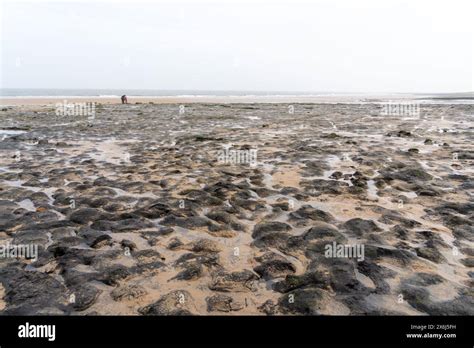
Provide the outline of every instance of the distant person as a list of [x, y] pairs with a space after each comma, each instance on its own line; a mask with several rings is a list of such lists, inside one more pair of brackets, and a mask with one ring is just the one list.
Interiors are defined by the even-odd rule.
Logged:
[[127, 96], [126, 95], [122, 95], [121, 98], [122, 104], [128, 104]]

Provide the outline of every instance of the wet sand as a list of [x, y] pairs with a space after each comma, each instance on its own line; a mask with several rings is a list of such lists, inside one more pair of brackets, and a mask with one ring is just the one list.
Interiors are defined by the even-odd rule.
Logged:
[[[57, 116], [50, 100], [18, 105], [5, 103], [0, 114], [0, 243], [40, 245], [38, 260], [0, 258], [0, 314], [32, 314], [231, 315], [321, 315], [447, 315], [474, 314], [473, 282], [474, 248], [474, 181], [474, 105], [422, 105], [419, 117], [383, 116], [379, 104], [301, 103], [292, 99], [292, 113], [286, 103], [210, 103], [207, 99], [188, 105], [185, 98], [170, 102], [142, 99], [142, 104], [117, 105], [101, 100], [93, 120], [85, 116]], [[325, 247], [333, 243], [364, 246], [363, 261], [352, 257], [326, 257]], [[257, 150], [257, 163], [222, 163], [218, 154], [226, 147], [240, 151]]]
[[[289, 104], [300, 103], [359, 103], [391, 101], [408, 101], [416, 99], [442, 104], [449, 103], [453, 104], [460, 101], [464, 103], [468, 102], [473, 103], [472, 93], [466, 96], [453, 94], [450, 99], [444, 99], [436, 95], [423, 95], [403, 94], [400, 93], [396, 94], [349, 94], [345, 95], [337, 94], [331, 95], [327, 94], [321, 95], [256, 95], [214, 96], [206, 95], [184, 96], [128, 96], [128, 102], [131, 104], [198, 104], [203, 103], [208, 104], [259, 103], [285, 103]], [[47, 106], [52, 106], [58, 103], [64, 103], [65, 100], [70, 103], [122, 104], [119, 96], [115, 97], [101, 97], [61, 96], [39, 97], [31, 96], [29, 97], [0, 97], [0, 106], [20, 106], [24, 105]]]

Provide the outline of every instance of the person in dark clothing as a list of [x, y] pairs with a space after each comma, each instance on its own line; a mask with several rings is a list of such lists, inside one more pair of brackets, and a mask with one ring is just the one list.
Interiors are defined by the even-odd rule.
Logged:
[[121, 98], [122, 104], [127, 104], [128, 102], [127, 97], [126, 95], [122, 95]]

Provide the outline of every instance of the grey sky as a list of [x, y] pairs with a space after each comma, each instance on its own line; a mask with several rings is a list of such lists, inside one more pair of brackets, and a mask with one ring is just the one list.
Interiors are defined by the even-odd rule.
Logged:
[[18, 88], [140, 88], [192, 90], [330, 91], [339, 92], [453, 92], [473, 90], [473, 51], [474, 31], [471, 17], [474, 12], [473, 0], [436, 1], [432, 0], [381, 0], [267, 1], [103, 1], [57, 2], [35, 1], [24, 2], [0, 0], [2, 17], [1, 48], [1, 87]]

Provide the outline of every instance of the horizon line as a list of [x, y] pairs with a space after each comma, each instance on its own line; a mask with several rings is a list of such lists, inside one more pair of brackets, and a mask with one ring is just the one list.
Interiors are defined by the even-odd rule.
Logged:
[[105, 88], [61, 87], [0, 87], [0, 90], [25, 90], [29, 89], [34, 90], [85, 90], [83, 91], [92, 90], [103, 90], [126, 91], [136, 91], [140, 90], [145, 91], [181, 92], [185, 91], [190, 92], [237, 92], [241, 93], [246, 92], [269, 93], [291, 93], [318, 94], [322, 93], [327, 94], [403, 94], [474, 94], [474, 90], [470, 91], [440, 92], [435, 92], [419, 91], [415, 92], [403, 91], [340, 91], [329, 90], [325, 91], [321, 90], [317, 91], [299, 90], [263, 90], [241, 89], [173, 89], [151, 88]]

